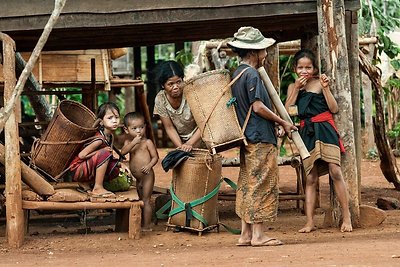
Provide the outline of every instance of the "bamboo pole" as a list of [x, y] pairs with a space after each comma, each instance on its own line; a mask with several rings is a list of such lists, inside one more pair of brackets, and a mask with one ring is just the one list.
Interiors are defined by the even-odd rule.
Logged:
[[[19, 162], [22, 177], [22, 181], [30, 187], [33, 191], [42, 196], [49, 196], [54, 194], [55, 192], [53, 186], [35, 171], [33, 170], [23, 162], [19, 160], [20, 164]], [[0, 144], [0, 162], [8, 167], [8, 162], [6, 162], [6, 149], [4, 145]], [[7, 150], [9, 149], [10, 145], [8, 145]], [[14, 160], [16, 163], [17, 159], [16, 161], [14, 157]], [[19, 159], [19, 155], [17, 158]]]
[[[263, 81], [266, 86], [267, 90], [272, 101], [278, 113], [281, 117], [284, 120], [293, 124], [293, 123], [290, 117], [280, 99], [267, 73], [264, 67], [257, 68]], [[294, 143], [298, 149], [301, 157], [303, 159], [310, 157], [310, 155], [307, 149], [304, 144], [302, 139], [298, 131], [293, 131], [292, 134], [292, 139]]]
[[[17, 248], [23, 245], [24, 237], [24, 214], [22, 208], [21, 172], [21, 168], [19, 150], [18, 125], [15, 114], [15, 104], [10, 111], [8, 120], [5, 123], [5, 141], [8, 145], [4, 155], [6, 171], [6, 187], [5, 191], [6, 201], [6, 214], [7, 222], [6, 226], [7, 240], [10, 247]], [[15, 42], [7, 35], [0, 33], [0, 40], [2, 40], [3, 46], [3, 57], [4, 95], [4, 103], [6, 103], [10, 100], [16, 82], [15, 71]]]

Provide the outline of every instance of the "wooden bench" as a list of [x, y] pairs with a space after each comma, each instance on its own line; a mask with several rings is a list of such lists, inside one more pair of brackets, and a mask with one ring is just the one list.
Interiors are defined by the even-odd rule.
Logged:
[[115, 230], [117, 232], [128, 232], [128, 237], [132, 239], [139, 239], [141, 234], [141, 211], [144, 203], [136, 197], [128, 197], [124, 196], [124, 192], [128, 195], [135, 195], [136, 189], [132, 189], [129, 191], [116, 193], [117, 197], [115, 198], [103, 198], [89, 199], [88, 201], [70, 202], [42, 201], [22, 200], [22, 207], [25, 212], [25, 218], [27, 228], [29, 223], [29, 210], [55, 210], [59, 211], [82, 210], [107, 209], [116, 209]]

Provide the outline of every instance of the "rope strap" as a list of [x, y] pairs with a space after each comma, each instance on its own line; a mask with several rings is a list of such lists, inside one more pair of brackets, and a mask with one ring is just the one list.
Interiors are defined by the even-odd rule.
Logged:
[[[221, 184], [223, 180], [225, 182], [235, 190], [237, 190], [237, 185], [231, 180], [229, 178], [223, 177], [220, 181], [216, 188], [205, 196], [201, 198], [188, 203], [182, 202], [175, 194], [171, 184], [170, 191], [172, 199], [170, 200], [156, 212], [156, 219], [165, 219], [181, 212], [185, 211], [186, 217], [185, 223], [187, 227], [190, 226], [190, 220], [194, 217], [203, 223], [206, 228], [208, 225], [207, 221], [199, 214], [195, 211], [192, 210], [192, 208], [203, 203], [207, 201], [217, 194]], [[219, 225], [221, 225], [229, 232], [233, 234], [240, 234], [242, 230], [238, 229], [232, 228], [227, 225], [223, 223], [219, 222]], [[178, 207], [173, 210], [168, 213], [170, 214], [165, 214], [166, 211], [171, 208], [173, 200], [178, 204]]]
[[169, 214], [165, 214], [166, 211], [171, 208], [172, 204], [172, 200], [169, 200], [168, 202], [157, 211], [156, 212], [156, 218], [159, 219], [167, 219], [169, 216]]
[[190, 221], [193, 217], [202, 222], [205, 227], [209, 225], [206, 219], [198, 213], [191, 208], [193, 208], [207, 201], [216, 195], [219, 191], [222, 180], [221, 180], [213, 190], [206, 195], [200, 198], [187, 203], [184, 202], [179, 199], [174, 192], [171, 184], [170, 190], [172, 201], [175, 201], [178, 205], [179, 206], [169, 212], [169, 216], [171, 217], [181, 212], [185, 211], [186, 215], [186, 227], [190, 226]]

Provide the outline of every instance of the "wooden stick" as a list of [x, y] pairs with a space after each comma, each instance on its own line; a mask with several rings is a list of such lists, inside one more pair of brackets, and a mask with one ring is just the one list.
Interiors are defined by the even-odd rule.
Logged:
[[[293, 124], [293, 123], [290, 117], [282, 103], [264, 67], [261, 67], [257, 69], [263, 81], [266, 86], [267, 90], [272, 101], [282, 119]], [[311, 156], [310, 155], [306, 147], [305, 146], [303, 141], [298, 131], [293, 131], [292, 134], [292, 139], [294, 142], [299, 151], [301, 158], [305, 159]]]
[[[35, 171], [25, 164], [24, 162], [20, 161], [21, 166], [20, 167], [22, 177], [22, 181], [30, 187], [33, 191], [42, 196], [49, 196], [54, 194], [55, 192], [53, 186]], [[6, 158], [5, 153], [5, 149], [4, 145], [0, 144], [0, 162], [5, 165]], [[8, 149], [11, 146], [7, 146]]]

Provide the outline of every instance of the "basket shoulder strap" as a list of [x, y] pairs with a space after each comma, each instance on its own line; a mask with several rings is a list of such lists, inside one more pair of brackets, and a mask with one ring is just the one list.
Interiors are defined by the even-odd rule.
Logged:
[[212, 107], [212, 108], [206, 117], [206, 118], [201, 128], [202, 129], [201, 134], [202, 137], [205, 130], [205, 127], [213, 112], [218, 104], [220, 100], [229, 88], [239, 79], [246, 70], [250, 68], [251, 67], [247, 67], [241, 71], [230, 83], [225, 86], [221, 92], [221, 93], [217, 98], [217, 99]]
[[249, 120], [250, 119], [251, 111], [252, 113], [253, 104], [251, 104], [247, 113], [243, 126], [241, 130], [242, 130], [242, 134], [244, 134], [246, 128]]

